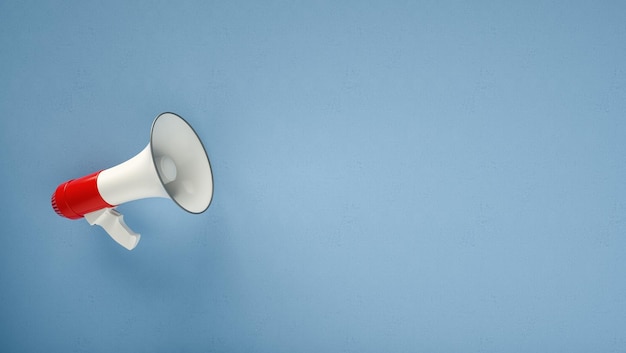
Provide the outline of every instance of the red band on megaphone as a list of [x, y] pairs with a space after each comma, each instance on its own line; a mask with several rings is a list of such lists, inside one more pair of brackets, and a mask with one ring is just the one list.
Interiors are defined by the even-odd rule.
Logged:
[[82, 218], [85, 214], [105, 208], [110, 208], [115, 206], [109, 204], [103, 199], [98, 190], [97, 183], [97, 178], [101, 171], [76, 179], [71, 180], [61, 184], [57, 188], [51, 199], [53, 209], [61, 216], [72, 219], [77, 219]]

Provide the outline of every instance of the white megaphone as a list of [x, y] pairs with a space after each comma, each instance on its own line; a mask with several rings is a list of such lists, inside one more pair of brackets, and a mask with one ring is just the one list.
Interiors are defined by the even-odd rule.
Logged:
[[135, 233], [124, 223], [122, 215], [113, 208], [119, 204], [144, 198], [155, 197], [169, 198], [189, 213], [202, 213], [210, 206], [213, 193], [213, 181], [210, 163], [202, 143], [193, 128], [181, 117], [172, 113], [163, 113], [153, 121], [149, 144], [138, 154], [125, 162], [111, 168], [60, 184], [51, 198], [52, 207], [58, 215], [71, 219], [85, 218], [91, 225], [97, 224], [103, 227], [113, 239], [128, 250], [132, 250], [140, 240], [140, 234]]

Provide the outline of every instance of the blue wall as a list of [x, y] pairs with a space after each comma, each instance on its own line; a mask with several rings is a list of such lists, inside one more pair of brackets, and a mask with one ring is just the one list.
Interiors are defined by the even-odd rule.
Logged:
[[[0, 347], [6, 352], [527, 352], [531, 351], [612, 352], [626, 348], [626, 7], [623, 2], [470, 1], [290, 2], [1, 1], [0, 6], [0, 125], [1, 148]], [[200, 216], [187, 214], [167, 200], [143, 200], [119, 206], [129, 225], [144, 236], [132, 253], [115, 244], [101, 229], [56, 216], [48, 201], [58, 183], [121, 163], [147, 145], [152, 118], [165, 110], [185, 116], [205, 142], [214, 170], [215, 194], [212, 206]]]

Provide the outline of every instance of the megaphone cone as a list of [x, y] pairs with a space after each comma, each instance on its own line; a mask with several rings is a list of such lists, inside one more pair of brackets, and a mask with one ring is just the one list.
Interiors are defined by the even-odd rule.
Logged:
[[169, 198], [189, 213], [202, 213], [208, 208], [212, 200], [213, 190], [213, 181], [210, 163], [202, 143], [193, 128], [181, 117], [172, 113], [163, 113], [153, 121], [149, 144], [134, 157], [116, 166], [80, 178], [67, 181], [59, 185], [51, 198], [52, 208], [61, 216], [71, 219], [86, 218], [90, 224], [97, 224], [103, 227], [111, 237], [127, 249], [132, 250], [138, 243], [140, 235], [129, 229], [123, 221], [123, 216], [113, 209], [116, 205], [135, 200], [153, 197]]

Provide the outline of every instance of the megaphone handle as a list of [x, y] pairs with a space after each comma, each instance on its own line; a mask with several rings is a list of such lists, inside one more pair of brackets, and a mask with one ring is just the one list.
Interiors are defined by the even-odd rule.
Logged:
[[123, 215], [114, 209], [112, 208], [106, 208], [83, 215], [90, 225], [96, 224], [100, 226], [119, 244], [129, 250], [134, 249], [140, 240], [140, 234], [134, 232], [126, 225], [123, 219]]

